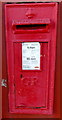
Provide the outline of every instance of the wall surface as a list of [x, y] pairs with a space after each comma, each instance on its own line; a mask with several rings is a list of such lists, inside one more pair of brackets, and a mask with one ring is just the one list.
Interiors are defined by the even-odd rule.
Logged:
[[0, 29], [1, 27], [0, 34], [0, 119], [2, 116], [2, 89], [1, 85], [2, 73], [2, 3], [0, 1]]
[[21, 2], [25, 1], [23, 2], [30, 1], [35, 1], [39, 2], [37, 1], [44, 2], [61, 2], [62, 0], [0, 0], [2, 2], [19, 2], [23, 1]]
[[[58, 24], [57, 29], [58, 27], [57, 36], [57, 40], [56, 55], [56, 65], [55, 76], [55, 80], [54, 95], [54, 110], [53, 115], [30, 115], [26, 114], [28, 115], [24, 114], [23, 115], [21, 114], [10, 114], [8, 110], [8, 87], [2, 87], [2, 104], [3, 102], [2, 107], [2, 118], [60, 118], [60, 9], [61, 9], [62, 12], [61, 6], [60, 8], [60, 2], [59, 4], [58, 13]], [[2, 25], [3, 25], [2, 29], [3, 27], [2, 36], [3, 34], [2, 39], [2, 71], [3, 69], [2, 74], [2, 78], [8, 80], [7, 75], [7, 69], [6, 54], [6, 50], [5, 35], [5, 27], [3, 26], [5, 26], [4, 22], [5, 24], [4, 15], [4, 4], [5, 3], [1, 4], [2, 8], [3, 23]], [[0, 35], [1, 37], [1, 32]], [[1, 14], [1, 10], [0, 12]], [[16, 3], [16, 0], [15, 1]]]

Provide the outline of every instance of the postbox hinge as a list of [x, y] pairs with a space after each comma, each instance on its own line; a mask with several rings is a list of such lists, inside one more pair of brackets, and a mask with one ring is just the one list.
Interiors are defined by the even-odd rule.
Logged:
[[2, 79], [1, 84], [1, 86], [7, 87], [7, 80], [6, 79]]

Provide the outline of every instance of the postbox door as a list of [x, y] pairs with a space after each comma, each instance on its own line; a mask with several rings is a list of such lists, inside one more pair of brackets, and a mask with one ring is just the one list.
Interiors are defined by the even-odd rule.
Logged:
[[[48, 58], [49, 54], [48, 47], [48, 42], [23, 42], [25, 43], [19, 42], [21, 43], [14, 43], [14, 55], [15, 69], [14, 67], [15, 73], [15, 101], [16, 107], [33, 108], [45, 108], [47, 107], [48, 91], [48, 72], [49, 66], [48, 62], [49, 56]], [[22, 62], [24, 61], [25, 63]], [[24, 44], [24, 48], [23, 46]]]

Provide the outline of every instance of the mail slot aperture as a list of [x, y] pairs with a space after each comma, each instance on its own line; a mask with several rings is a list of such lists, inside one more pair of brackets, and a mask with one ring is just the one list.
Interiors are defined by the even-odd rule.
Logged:
[[23, 31], [28, 32], [49, 32], [49, 29], [50, 25], [48, 24], [27, 24], [21, 25], [23, 24], [19, 25], [20, 24], [16, 25], [13, 25], [13, 32], [16, 33], [25, 32]]

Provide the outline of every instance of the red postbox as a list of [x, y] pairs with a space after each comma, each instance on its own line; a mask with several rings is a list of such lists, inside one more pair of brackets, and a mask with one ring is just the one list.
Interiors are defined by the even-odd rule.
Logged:
[[6, 4], [5, 7], [5, 14], [6, 38], [7, 58], [8, 78], [8, 83], [9, 89], [8, 93], [9, 101], [9, 111], [12, 113], [20, 113], [39, 114], [52, 114], [53, 110], [53, 105], [54, 85], [54, 80], [55, 60], [56, 43], [56, 39], [57, 19], [57, 3], [24, 3], [22, 4]]

